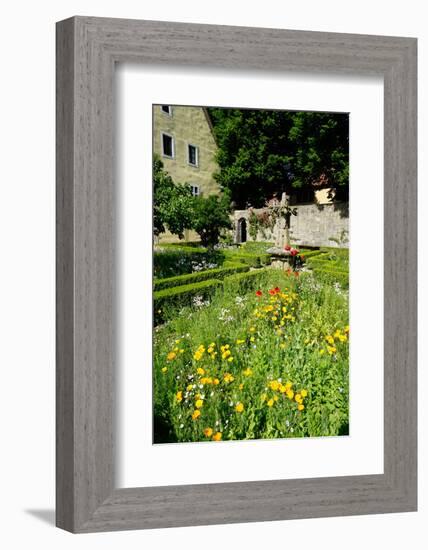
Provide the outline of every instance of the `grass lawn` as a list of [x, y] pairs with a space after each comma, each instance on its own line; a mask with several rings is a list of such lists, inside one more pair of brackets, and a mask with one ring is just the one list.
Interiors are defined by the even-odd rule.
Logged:
[[[212, 295], [204, 299], [193, 298], [192, 305], [183, 308], [154, 330], [154, 442], [184, 442], [344, 435], [348, 433], [348, 391], [349, 375], [348, 340], [348, 293], [345, 287], [315, 272], [288, 275], [280, 270], [267, 268], [261, 271], [252, 288], [226, 283]], [[341, 268], [345, 273], [344, 255], [337, 251], [332, 261], [342, 261]], [[264, 253], [261, 246], [255, 252]]]

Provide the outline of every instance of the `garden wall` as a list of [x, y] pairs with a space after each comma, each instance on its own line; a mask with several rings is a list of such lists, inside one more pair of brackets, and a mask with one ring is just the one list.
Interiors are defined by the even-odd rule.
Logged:
[[[342, 242], [340, 245], [330, 238], [339, 239], [343, 231], [349, 231], [349, 204], [346, 202], [340, 203], [326, 204], [308, 204], [292, 205], [297, 211], [297, 216], [291, 216], [290, 223], [290, 236], [292, 244], [311, 246], [335, 246], [348, 247], [348, 242]], [[243, 224], [245, 227], [246, 240], [252, 241], [249, 232], [249, 210], [236, 210], [233, 214], [233, 220], [234, 224], [233, 235], [235, 242], [242, 242], [243, 230]], [[257, 241], [274, 241], [274, 236], [272, 230], [267, 229], [258, 232]], [[255, 210], [256, 213], [263, 209]]]

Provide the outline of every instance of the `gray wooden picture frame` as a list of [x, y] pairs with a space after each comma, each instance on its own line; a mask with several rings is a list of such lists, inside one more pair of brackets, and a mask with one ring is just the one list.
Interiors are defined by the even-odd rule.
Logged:
[[[57, 367], [56, 526], [74, 532], [87, 532], [348, 515], [414, 511], [417, 506], [417, 467], [416, 274], [417, 270], [416, 143], [417, 41], [412, 38], [359, 35], [83, 17], [74, 17], [57, 23]], [[115, 212], [113, 98], [114, 69], [117, 62], [264, 71], [335, 72], [341, 74], [382, 75], [384, 82], [384, 474], [378, 475], [118, 489], [114, 485], [115, 452], [114, 413], [115, 381], [115, 309]]]

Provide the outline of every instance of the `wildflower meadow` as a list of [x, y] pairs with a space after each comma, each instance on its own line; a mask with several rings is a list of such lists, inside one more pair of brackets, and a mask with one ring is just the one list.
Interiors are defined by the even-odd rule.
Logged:
[[[154, 402], [154, 443], [205, 442], [275, 438], [337, 436], [349, 434], [349, 346], [348, 291], [345, 284], [335, 281], [328, 269], [318, 271], [314, 264], [312, 270], [285, 271], [267, 267], [229, 276], [208, 294], [196, 293], [188, 303], [174, 308], [162, 301], [167, 311], [154, 330], [153, 398]], [[322, 261], [335, 265], [342, 262], [342, 270], [347, 260], [343, 253], [336, 256], [320, 251], [317, 269]]]

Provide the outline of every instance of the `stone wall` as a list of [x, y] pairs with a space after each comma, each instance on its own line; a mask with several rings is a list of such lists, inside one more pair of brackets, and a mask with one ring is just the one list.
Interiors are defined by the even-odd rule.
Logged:
[[[297, 245], [318, 246], [339, 246], [332, 238], [340, 239], [343, 232], [349, 232], [349, 203], [317, 204], [312, 203], [310, 204], [292, 205], [297, 211], [297, 215], [290, 218], [290, 239], [292, 243]], [[252, 239], [249, 234], [249, 210], [236, 210], [233, 214], [233, 228], [232, 233], [235, 242], [241, 242], [240, 237], [241, 233], [239, 224], [242, 223], [241, 219], [246, 221], [246, 228], [247, 240], [251, 241]], [[275, 241], [272, 230], [267, 229], [258, 232], [257, 241]], [[347, 247], [349, 242], [343, 242], [340, 246]], [[256, 214], [263, 209], [255, 209]]]
[[[296, 205], [297, 211], [297, 216], [291, 216], [290, 238], [292, 242], [299, 245], [320, 246], [338, 246], [336, 242], [331, 240], [332, 237], [339, 239], [343, 231], [349, 232], [349, 203], [334, 203], [332, 204], [314, 204]], [[346, 241], [339, 246], [349, 246]]]

